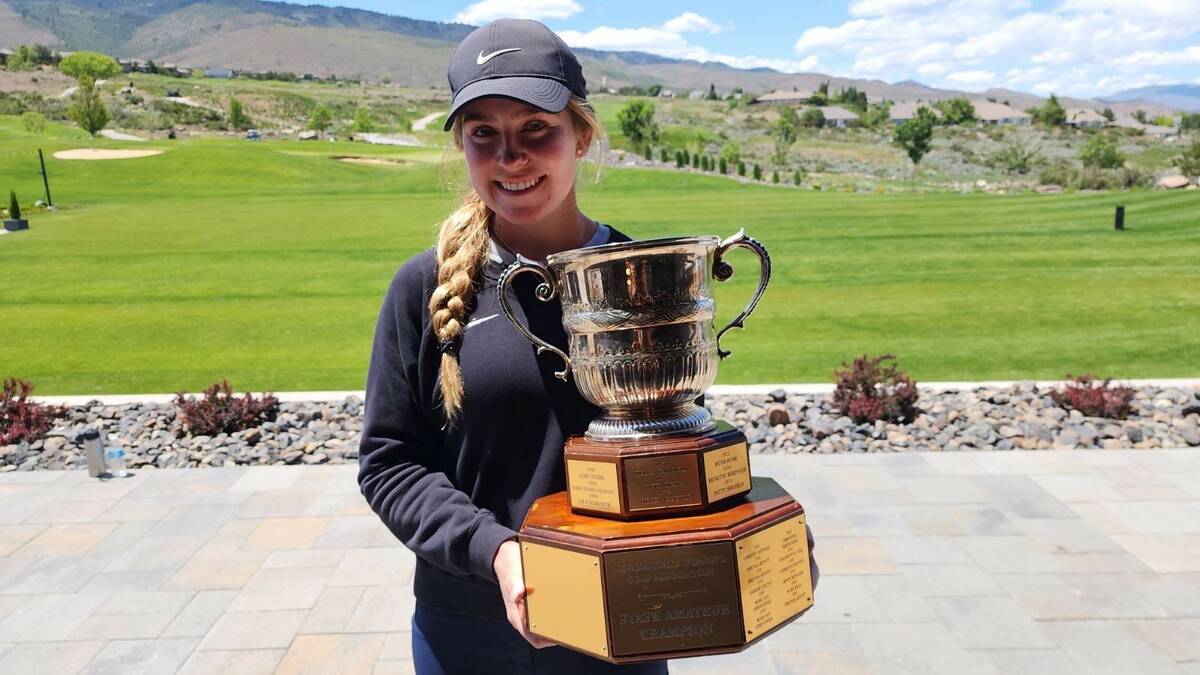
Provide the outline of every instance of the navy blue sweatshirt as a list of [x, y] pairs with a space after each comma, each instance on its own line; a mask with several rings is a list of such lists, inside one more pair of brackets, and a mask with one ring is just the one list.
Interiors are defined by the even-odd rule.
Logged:
[[[499, 544], [515, 536], [534, 499], [566, 489], [562, 447], [567, 436], [581, 434], [601, 410], [584, 399], [571, 379], [564, 383], [552, 375], [562, 361], [548, 352], [539, 357], [534, 346], [518, 333], [499, 309], [495, 283], [506, 264], [495, 257], [487, 263], [458, 352], [465, 393], [460, 420], [448, 427], [437, 393], [441, 354], [430, 324], [428, 301], [436, 285], [436, 257], [432, 248], [406, 262], [395, 275], [386, 294], [377, 325], [366, 383], [364, 427], [360, 446], [359, 485], [368, 503], [398, 539], [417, 554], [414, 589], [417, 600], [449, 611], [505, 619], [505, 610], [492, 565]], [[536, 277], [527, 273], [515, 279], [508, 297], [515, 314], [534, 334], [567, 351], [559, 300], [543, 303], [535, 298]], [[630, 241], [624, 234], [603, 227], [591, 244]]]

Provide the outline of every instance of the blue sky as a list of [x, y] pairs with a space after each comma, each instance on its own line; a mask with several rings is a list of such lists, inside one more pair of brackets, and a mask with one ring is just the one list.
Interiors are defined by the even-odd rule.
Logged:
[[1078, 96], [1101, 95], [1148, 84], [1200, 83], [1200, 0], [894, 0], [722, 2], [559, 0], [484, 0], [453, 2], [366, 0], [326, 0], [322, 4], [350, 6], [415, 18], [480, 24], [503, 15], [541, 19], [573, 46], [647, 51], [673, 57], [720, 61], [739, 67], [769, 66], [785, 72], [807, 72], [895, 81], [910, 79], [941, 87], [974, 91], [1003, 87], [1045, 95], [1052, 92]]

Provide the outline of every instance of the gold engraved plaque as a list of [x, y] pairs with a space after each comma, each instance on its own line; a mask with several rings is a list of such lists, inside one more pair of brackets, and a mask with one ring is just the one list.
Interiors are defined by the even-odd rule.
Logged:
[[744, 538], [737, 543], [737, 558], [741, 603], [744, 620], [745, 638], [748, 643], [814, 604], [810, 574], [809, 555], [804, 514], [800, 514]]
[[704, 459], [707, 495], [709, 503], [749, 490], [751, 486], [751, 481], [747, 443], [743, 441], [732, 445], [707, 451], [704, 455]]
[[606, 594], [614, 657], [736, 645], [741, 642], [741, 613], [732, 577], [735, 565], [732, 542], [712, 543], [637, 550], [611, 553], [604, 556]]
[[566, 459], [571, 507], [582, 508], [613, 513], [621, 513], [616, 464], [608, 462]]
[[530, 588], [527, 598], [527, 614], [530, 631], [543, 637], [574, 646], [602, 657], [608, 657], [604, 596], [598, 557], [591, 555], [534, 543], [522, 543], [523, 578], [536, 581]]
[[641, 510], [700, 505], [701, 499], [697, 458], [693, 453], [628, 459], [622, 464], [628, 499], [628, 510], [632, 512]]

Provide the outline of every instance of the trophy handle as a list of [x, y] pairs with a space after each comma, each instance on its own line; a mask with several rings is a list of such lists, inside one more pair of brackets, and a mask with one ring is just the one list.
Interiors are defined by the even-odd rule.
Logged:
[[732, 353], [721, 349], [720, 342], [722, 335], [734, 327], [744, 328], [744, 320], [754, 311], [770, 280], [771, 266], [769, 255], [765, 248], [756, 240], [746, 235], [744, 229], [740, 229], [736, 234], [721, 242], [714, 255], [712, 275], [718, 281], [725, 281], [733, 276], [734, 270], [723, 258], [732, 248], [746, 248], [755, 253], [760, 263], [760, 278], [756, 291], [742, 312], [717, 333], [716, 340], [718, 357], [724, 359]]
[[537, 299], [543, 302], [551, 301], [555, 297], [556, 293], [549, 270], [543, 266], [532, 262], [518, 260], [512, 263], [500, 276], [497, 285], [498, 304], [505, 315], [522, 336], [537, 346], [537, 355], [545, 351], [551, 351], [561, 357], [564, 363], [564, 369], [553, 374], [565, 383], [570, 369], [569, 356], [561, 350], [536, 336], [517, 320], [509, 305], [506, 293], [513, 278], [525, 272], [534, 273], [541, 281], [534, 292]]

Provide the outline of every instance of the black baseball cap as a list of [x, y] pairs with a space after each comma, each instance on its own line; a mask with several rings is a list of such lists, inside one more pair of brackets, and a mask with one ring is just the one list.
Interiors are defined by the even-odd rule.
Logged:
[[586, 99], [586, 83], [581, 66], [569, 47], [545, 25], [533, 20], [500, 19], [483, 26], [470, 33], [455, 50], [448, 68], [448, 78], [452, 93], [451, 108], [445, 122], [445, 130], [449, 131], [457, 113], [464, 105], [483, 97], [497, 96], [513, 99], [552, 113], [561, 112], [566, 106], [572, 94]]

